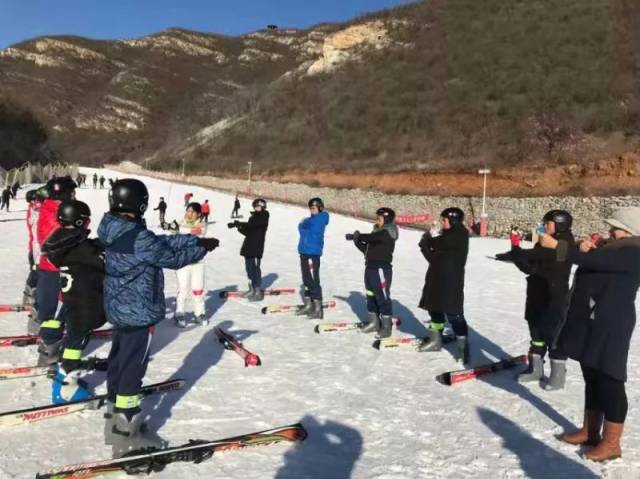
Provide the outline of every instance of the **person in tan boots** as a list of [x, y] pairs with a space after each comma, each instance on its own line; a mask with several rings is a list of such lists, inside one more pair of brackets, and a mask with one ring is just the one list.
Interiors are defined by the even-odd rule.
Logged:
[[625, 207], [617, 210], [605, 221], [610, 227], [610, 240], [597, 247], [589, 240], [583, 241], [576, 247], [545, 234], [541, 235], [541, 246], [556, 249], [557, 260], [578, 265], [568, 313], [560, 331], [554, 341], [559, 349], [571, 358], [580, 362], [585, 383], [585, 407], [583, 427], [576, 432], [564, 434], [558, 438], [570, 444], [592, 446], [583, 456], [587, 459], [600, 462], [621, 457], [622, 453], [620, 444], [628, 407], [625, 386], [627, 378], [627, 362], [630, 343], [636, 320], [635, 300], [640, 281], [640, 207]]

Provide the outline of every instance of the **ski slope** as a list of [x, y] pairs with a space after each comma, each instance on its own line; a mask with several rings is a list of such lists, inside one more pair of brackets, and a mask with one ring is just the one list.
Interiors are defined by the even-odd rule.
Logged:
[[[197, 202], [208, 198], [212, 208], [208, 235], [220, 238], [221, 246], [206, 258], [207, 314], [212, 318], [210, 327], [190, 326], [185, 330], [177, 329], [169, 319], [157, 326], [146, 382], [157, 382], [173, 377], [187, 379], [187, 389], [144, 401], [144, 408], [150, 415], [150, 427], [174, 446], [192, 439], [218, 439], [302, 421], [310, 434], [306, 442], [295, 445], [278, 445], [225, 453], [201, 464], [174, 463], [154, 477], [180, 479], [203, 477], [226, 479], [376, 478], [383, 479], [444, 478], [458, 479], [535, 478], [640, 478], [640, 430], [638, 424], [640, 389], [636, 372], [640, 363], [637, 334], [632, 344], [628, 390], [630, 408], [623, 443], [624, 458], [602, 466], [583, 461], [574, 447], [559, 442], [554, 435], [582, 420], [583, 384], [578, 364], [570, 362], [566, 390], [546, 393], [536, 385], [519, 385], [510, 371], [447, 388], [433, 380], [441, 372], [459, 368], [448, 352], [419, 354], [410, 349], [377, 351], [371, 347], [374, 337], [354, 331], [314, 334], [315, 322], [285, 314], [261, 315], [262, 305], [299, 303], [298, 295], [270, 297], [258, 304], [218, 299], [219, 290], [246, 287], [245, 265], [239, 254], [242, 235], [226, 228], [234, 197], [202, 188], [146, 178], [153, 209], [162, 195], [168, 203], [167, 219], [182, 218], [184, 192], [192, 191]], [[523, 319], [525, 280], [515, 267], [486, 258], [509, 247], [507, 240], [473, 239], [467, 268], [466, 313], [470, 325], [473, 365], [528, 351], [527, 325]], [[28, 478], [49, 467], [110, 458], [111, 449], [103, 444], [102, 413], [93, 411], [0, 431], [0, 478]], [[326, 299], [336, 298], [338, 307], [325, 313], [325, 321], [352, 321], [366, 316], [362, 255], [343, 235], [354, 230], [370, 231], [370, 223], [332, 214], [327, 234], [321, 274]], [[427, 265], [417, 247], [421, 232], [401, 228], [394, 261], [394, 314], [403, 321], [395, 335], [426, 334], [427, 313], [417, 308]], [[263, 265], [264, 287], [298, 287], [297, 222], [308, 213], [304, 208], [270, 203], [271, 220]], [[0, 303], [20, 303], [27, 267], [24, 199], [12, 203], [16, 212], [0, 213]], [[29, 407], [49, 402], [50, 387], [44, 378], [0, 381], [0, 411]], [[240, 357], [222, 348], [212, 332], [217, 325], [241, 338], [246, 348], [262, 357], [262, 367], [245, 368]], [[34, 364], [37, 356], [35, 347], [0, 349], [0, 367]], [[94, 230], [107, 208], [107, 190], [79, 189], [77, 197], [91, 205]], [[26, 333], [26, 313], [0, 314], [0, 335]], [[175, 305], [176, 273], [165, 271], [167, 307]], [[86, 352], [106, 356], [109, 342], [94, 341]], [[104, 373], [96, 373], [89, 379], [98, 392], [105, 391]], [[156, 211], [147, 213], [148, 227], [159, 230]], [[243, 199], [241, 212], [246, 215], [251, 202]], [[124, 176], [119, 173], [104, 171], [106, 177]]]

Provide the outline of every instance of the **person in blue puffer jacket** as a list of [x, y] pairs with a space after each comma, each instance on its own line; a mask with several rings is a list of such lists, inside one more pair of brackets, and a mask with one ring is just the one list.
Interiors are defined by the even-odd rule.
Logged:
[[197, 262], [220, 244], [216, 238], [199, 238], [193, 235], [157, 236], [146, 228], [143, 216], [148, 206], [149, 195], [145, 184], [135, 178], [116, 181], [109, 193], [110, 212], [105, 214], [98, 229], [98, 235], [105, 248], [104, 304], [107, 320], [113, 325], [112, 346], [108, 361], [107, 384], [108, 393], [105, 432], [105, 442], [113, 446], [114, 457], [120, 457], [130, 451], [144, 447], [157, 447], [163, 445], [159, 441], [145, 437], [141, 430], [142, 422], [140, 387], [147, 368], [153, 326], [165, 318], [165, 305], [163, 268], [176, 270]]
[[319, 272], [320, 268], [320, 259], [323, 253], [325, 229], [329, 222], [329, 214], [324, 209], [324, 204], [321, 198], [312, 198], [308, 203], [310, 211], [310, 216], [301, 221], [298, 227], [300, 235], [298, 246], [298, 252], [300, 256], [301, 272], [305, 290], [304, 303], [296, 312], [297, 315], [306, 315], [311, 319], [323, 319], [322, 294]]

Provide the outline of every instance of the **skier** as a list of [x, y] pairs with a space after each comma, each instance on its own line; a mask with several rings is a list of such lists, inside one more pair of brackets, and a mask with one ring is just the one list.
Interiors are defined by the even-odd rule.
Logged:
[[[541, 387], [546, 390], [555, 390], [564, 388], [566, 371], [566, 356], [560, 351], [549, 347], [554, 336], [565, 315], [569, 292], [569, 278], [571, 270], [571, 264], [556, 261], [554, 252], [537, 243], [532, 250], [514, 247], [510, 253], [496, 255], [496, 259], [512, 261], [527, 277], [527, 296], [525, 310], [525, 318], [528, 322], [531, 339], [529, 353], [528, 368], [518, 376], [518, 382], [529, 382], [540, 381]], [[551, 210], [545, 214], [542, 221], [546, 234], [570, 244], [575, 242], [571, 229], [573, 220], [571, 214], [564, 210]], [[544, 358], [548, 350], [552, 369], [548, 378], [544, 376]]]
[[111, 190], [113, 187], [115, 182], [113, 182], [115, 181], [111, 178], [108, 179], [109, 187]]
[[43, 251], [51, 262], [60, 269], [62, 299], [65, 309], [65, 323], [66, 333], [63, 342], [61, 363], [57, 369], [52, 386], [52, 402], [59, 403], [88, 398], [90, 394], [80, 377], [82, 351], [88, 342], [90, 332], [102, 326], [106, 321], [103, 302], [104, 260], [103, 246], [96, 240], [88, 238], [91, 213], [88, 205], [80, 201], [62, 201], [57, 210], [57, 217], [61, 227], [51, 234], [43, 246]]
[[244, 257], [246, 270], [249, 281], [249, 286], [248, 291], [242, 295], [250, 301], [262, 301], [264, 298], [264, 292], [262, 289], [262, 284], [261, 261], [264, 251], [265, 238], [268, 227], [270, 214], [266, 209], [267, 205], [265, 200], [261, 198], [257, 198], [253, 200], [252, 205], [254, 210], [247, 222], [242, 222], [236, 221], [227, 224], [229, 228], [237, 228], [239, 232], [245, 236], [240, 252], [240, 255]]
[[27, 278], [23, 295], [23, 304], [32, 306], [32, 315], [37, 308], [35, 299], [36, 293], [38, 272], [37, 269], [37, 263], [39, 259], [40, 250], [40, 246], [37, 240], [37, 226], [39, 211], [43, 198], [37, 189], [29, 190], [26, 194], [26, 199], [28, 203], [26, 218], [26, 222], [28, 234], [28, 250], [29, 274]]
[[149, 195], [145, 184], [135, 179], [123, 179], [118, 182], [109, 193], [110, 210], [103, 218], [99, 227], [98, 235], [105, 247], [105, 262], [104, 301], [107, 319], [113, 325], [112, 346], [108, 361], [107, 385], [108, 397], [105, 430], [105, 442], [113, 444], [115, 458], [133, 450], [151, 446], [158, 447], [164, 444], [145, 435], [141, 428], [142, 422], [140, 386], [146, 371], [153, 326], [165, 318], [165, 306], [163, 268], [176, 270], [200, 260], [219, 245], [219, 241], [213, 238], [198, 238], [192, 235], [157, 236], [146, 228], [143, 217], [148, 205]]
[[12, 199], [16, 199], [17, 193], [17, 191], [21, 189], [20, 186], [19, 182], [16, 182], [12, 185], [11, 190], [11, 197]]
[[160, 200], [157, 207], [153, 210], [159, 212], [159, 223], [162, 229], [166, 229], [166, 225], [165, 216], [167, 208], [167, 205], [164, 199], [164, 197], [160, 197]]
[[[60, 291], [60, 277], [59, 268], [51, 262], [45, 253], [41, 252], [39, 260], [39, 266], [37, 296], [38, 310], [37, 321], [40, 327], [39, 332], [42, 342], [39, 348], [39, 365], [48, 365], [55, 364], [58, 360], [63, 334], [66, 310], [64, 304], [56, 316]], [[75, 193], [76, 183], [69, 177], [59, 177], [51, 180], [46, 184], [47, 196], [40, 209], [37, 227], [37, 239], [39, 244], [43, 245], [53, 232], [60, 227], [57, 217], [57, 211], [61, 202], [75, 199]]]
[[468, 326], [464, 316], [464, 291], [465, 267], [468, 253], [469, 233], [464, 223], [464, 214], [461, 209], [453, 207], [444, 209], [440, 215], [442, 230], [440, 236], [433, 238], [428, 231], [423, 236], [419, 244], [422, 253], [429, 264], [419, 308], [427, 310], [431, 318], [429, 337], [417, 349], [422, 352], [441, 351], [443, 342], [442, 336], [446, 321], [449, 321], [456, 336], [456, 359], [466, 364], [469, 360]]
[[509, 237], [512, 249], [515, 248], [519, 248], [521, 244], [522, 239], [522, 235], [518, 227], [517, 226], [513, 226], [510, 233]]
[[202, 209], [202, 221], [206, 224], [208, 223], [208, 219], [211, 211], [208, 199], [201, 205]]
[[0, 211], [4, 208], [6, 208], [6, 211], [9, 212], [10, 201], [11, 197], [11, 190], [10, 186], [7, 186], [2, 192], [1, 202], [0, 207]]
[[[193, 306], [194, 313], [196, 317], [196, 323], [203, 325], [208, 325], [209, 321], [205, 316], [205, 308], [204, 285], [205, 279], [204, 262], [201, 261], [185, 266], [177, 271], [178, 287], [178, 293], [176, 303], [176, 310], [174, 318], [176, 326], [183, 328], [187, 326], [185, 315], [185, 305], [187, 298], [191, 297]], [[207, 224], [200, 221], [201, 215], [201, 204], [193, 202], [188, 205], [184, 218], [177, 229], [175, 233], [186, 234], [190, 234], [200, 238], [206, 236]]]
[[237, 218], [239, 217], [239, 213], [238, 215], [241, 206], [240, 203], [237, 192], [235, 196], [235, 197], [233, 210], [231, 216], [232, 219]]
[[615, 210], [610, 218], [604, 220], [610, 227], [611, 240], [598, 247], [590, 241], [583, 241], [577, 248], [573, 243], [544, 234], [540, 241], [543, 247], [555, 248], [557, 260], [578, 265], [572, 290], [568, 312], [560, 333], [557, 337], [558, 347], [567, 353], [569, 357], [580, 362], [585, 383], [585, 408], [582, 428], [576, 432], [563, 434], [560, 439], [571, 444], [593, 446], [583, 455], [586, 459], [601, 462], [621, 457], [622, 453], [620, 444], [628, 408], [625, 386], [629, 348], [636, 321], [636, 310], [635, 301], [640, 281], [640, 207], [626, 207]]
[[82, 187], [83, 182], [83, 178], [81, 174], [78, 174], [76, 178], [76, 182], [78, 186], [78, 187]]
[[105, 188], [104, 187], [105, 180], [104, 176], [101, 175], [99, 179], [100, 190], [101, 189]]
[[187, 192], [184, 196], [184, 205], [186, 209], [191, 202], [192, 197], [193, 199], [193, 193]]
[[304, 285], [304, 305], [296, 311], [296, 315], [306, 315], [311, 319], [323, 319], [322, 296], [322, 290], [320, 282], [320, 261], [323, 251], [325, 230], [329, 222], [329, 214], [324, 209], [324, 204], [321, 198], [316, 197], [309, 200], [308, 204], [310, 211], [310, 216], [301, 221], [298, 227], [300, 236], [298, 246], [302, 277]]
[[353, 234], [347, 236], [347, 240], [353, 240], [357, 248], [365, 254], [365, 271], [364, 280], [367, 297], [368, 323], [363, 329], [363, 333], [377, 331], [377, 338], [385, 338], [391, 336], [392, 324], [392, 304], [390, 293], [392, 278], [392, 262], [395, 245], [399, 235], [398, 229], [394, 222], [395, 218], [395, 213], [392, 209], [384, 207], [376, 211], [377, 220], [372, 232], [368, 234], [363, 234], [356, 230]]
[[94, 173], [93, 178], [93, 186], [95, 190], [97, 187], [98, 180], [98, 176], [97, 173]]

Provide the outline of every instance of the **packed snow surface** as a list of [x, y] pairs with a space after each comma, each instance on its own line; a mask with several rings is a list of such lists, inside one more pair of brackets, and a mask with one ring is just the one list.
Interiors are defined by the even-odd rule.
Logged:
[[[210, 200], [212, 211], [208, 235], [220, 238], [221, 246], [206, 258], [207, 313], [212, 325], [177, 329], [170, 320], [176, 296], [176, 274], [166, 270], [167, 319], [157, 327], [145, 383], [184, 377], [186, 389], [143, 401], [152, 429], [175, 446], [191, 439], [219, 439], [302, 421], [309, 433], [308, 441], [227, 452], [198, 465], [177, 462], [155, 477], [172, 479], [202, 477], [249, 479], [348, 478], [406, 479], [415, 478], [537, 478], [640, 478], [639, 382], [636, 373], [640, 360], [636, 335], [631, 348], [628, 389], [630, 409], [623, 441], [624, 458], [602, 466], [587, 462], [578, 455], [579, 449], [559, 442], [553, 435], [582, 422], [583, 384], [578, 364], [570, 361], [566, 390], [546, 393], [537, 384], [521, 385], [513, 380], [513, 370], [448, 387], [434, 381], [438, 373], [459, 368], [449, 352], [418, 353], [411, 349], [377, 351], [371, 347], [374, 337], [353, 331], [314, 334], [315, 322], [286, 314], [261, 315], [263, 305], [300, 303], [298, 294], [268, 298], [260, 304], [218, 299], [220, 290], [247, 288], [243, 259], [238, 255], [243, 236], [227, 227], [234, 197], [202, 188], [146, 178], [153, 209], [162, 195], [169, 204], [167, 219], [182, 218], [184, 193], [191, 190], [196, 201]], [[486, 257], [509, 248], [505, 240], [472, 239], [465, 286], [466, 315], [471, 327], [472, 365], [527, 352], [529, 332], [523, 319], [525, 279], [513, 265], [496, 262]], [[0, 478], [28, 478], [49, 467], [110, 458], [111, 449], [103, 444], [103, 417], [99, 411], [90, 411], [0, 431]], [[352, 218], [331, 214], [321, 272], [325, 299], [336, 298], [337, 308], [326, 313], [324, 321], [351, 321], [366, 317], [362, 255], [343, 235], [354, 230], [369, 231], [372, 225]], [[417, 247], [421, 232], [401, 228], [395, 254], [393, 286], [394, 314], [403, 322], [394, 335], [426, 335], [427, 313], [417, 308], [427, 265]], [[308, 213], [304, 208], [270, 203], [271, 219], [263, 263], [264, 287], [300, 287], [297, 222]], [[0, 303], [20, 303], [27, 265], [24, 189], [9, 213], [0, 212]], [[42, 405], [50, 400], [50, 386], [45, 378], [0, 381], [0, 411]], [[212, 331], [217, 324], [242, 339], [247, 349], [261, 355], [262, 367], [245, 368], [239, 355], [223, 349]], [[0, 367], [36, 364], [36, 347], [0, 349]], [[79, 189], [77, 197], [92, 206], [94, 230], [107, 208], [107, 191], [90, 188]], [[26, 313], [1, 313], [0, 336], [26, 333]], [[107, 356], [110, 343], [94, 340], [87, 349], [87, 354]], [[104, 373], [89, 376], [97, 392], [105, 391]], [[160, 232], [156, 212], [150, 210], [146, 216], [149, 227]], [[243, 199], [241, 212], [247, 216], [251, 201]], [[99, 170], [111, 179], [122, 174]]]

